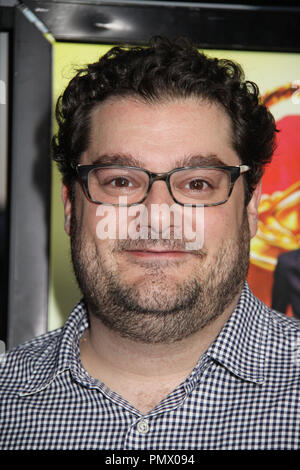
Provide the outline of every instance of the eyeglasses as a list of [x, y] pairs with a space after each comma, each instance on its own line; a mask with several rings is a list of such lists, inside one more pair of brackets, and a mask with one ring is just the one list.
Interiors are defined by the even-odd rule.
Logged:
[[[188, 205], [194, 207], [200, 206], [204, 207], [220, 205], [226, 202], [232, 193], [233, 187], [240, 175], [250, 170], [249, 166], [245, 165], [233, 166], [206, 166], [177, 168], [165, 173], [154, 173], [142, 168], [116, 165], [86, 165], [78, 164], [75, 168], [89, 200], [98, 204], [122, 206], [128, 206], [142, 203], [147, 197], [155, 181], [165, 181], [173, 200], [180, 205]], [[126, 197], [127, 204], [120, 204], [120, 197]]]

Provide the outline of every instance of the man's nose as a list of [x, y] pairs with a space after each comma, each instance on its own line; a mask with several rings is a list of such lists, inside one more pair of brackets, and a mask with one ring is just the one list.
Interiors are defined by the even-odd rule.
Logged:
[[152, 185], [151, 189], [144, 203], [147, 210], [147, 223], [144, 219], [144, 224], [148, 223], [148, 229], [150, 229], [152, 238], [173, 238], [174, 234], [173, 232], [180, 230], [181, 220], [182, 216], [181, 211], [181, 206], [175, 203], [170, 193], [165, 181], [155, 181]]

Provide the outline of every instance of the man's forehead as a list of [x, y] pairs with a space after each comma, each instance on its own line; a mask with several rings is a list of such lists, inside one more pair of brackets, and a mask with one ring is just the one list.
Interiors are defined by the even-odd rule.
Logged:
[[178, 167], [185, 166], [238, 164], [238, 161], [229, 162], [223, 154], [225, 147], [235, 154], [232, 143], [231, 121], [224, 109], [219, 105], [193, 98], [173, 100], [167, 100], [151, 103], [146, 102], [134, 97], [123, 97], [119, 99], [109, 99], [94, 108], [91, 115], [89, 147], [88, 151], [89, 163], [117, 164], [133, 166], [144, 166], [139, 164], [147, 154], [154, 158], [172, 159], [172, 165]]
[[203, 110], [214, 109], [217, 113], [221, 114], [225, 126], [231, 123], [231, 120], [226, 110], [219, 102], [198, 97], [193, 96], [187, 97], [172, 97], [164, 96], [150, 101], [136, 95], [128, 95], [123, 96], [115, 96], [109, 97], [102, 102], [95, 105], [91, 112], [91, 119], [95, 125], [101, 117], [111, 111], [116, 113], [125, 108], [127, 113], [130, 111], [134, 113], [140, 110], [145, 113], [150, 111], [157, 114], [163, 114], [162, 111], [172, 110], [176, 107], [183, 113], [186, 109], [187, 113], [192, 106], [198, 108], [199, 115], [203, 114]]

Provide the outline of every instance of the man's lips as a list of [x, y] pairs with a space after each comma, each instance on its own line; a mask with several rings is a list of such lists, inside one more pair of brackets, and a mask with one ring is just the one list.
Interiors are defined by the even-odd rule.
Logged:
[[118, 252], [137, 258], [163, 258], [185, 258], [189, 256], [194, 255], [201, 258], [206, 257], [207, 251], [205, 247], [201, 249], [192, 249], [185, 247], [186, 244], [172, 243], [165, 243], [167, 244], [159, 243], [135, 243], [127, 240], [121, 243], [114, 249]]
[[176, 258], [183, 257], [189, 254], [192, 254], [188, 251], [184, 250], [174, 250], [166, 249], [153, 248], [149, 249], [142, 249], [126, 250], [126, 252], [135, 257], [146, 258]]

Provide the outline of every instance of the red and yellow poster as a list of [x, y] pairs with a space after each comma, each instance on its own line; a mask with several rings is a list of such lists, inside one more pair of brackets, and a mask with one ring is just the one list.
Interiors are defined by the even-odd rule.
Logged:
[[[272, 162], [268, 167], [262, 181], [262, 196], [259, 208], [259, 219], [258, 232], [251, 245], [251, 264], [248, 279], [253, 291], [267, 304], [292, 316], [298, 316], [297, 303], [291, 304], [291, 293], [285, 291], [294, 288], [293, 284], [298, 283], [300, 289], [300, 279], [296, 280], [297, 273], [289, 259], [296, 260], [300, 246], [300, 115], [295, 113], [300, 103], [300, 80], [296, 80], [286, 83], [280, 83], [278, 87], [263, 94], [262, 100], [270, 110], [278, 104], [285, 101], [290, 102], [290, 111], [276, 120], [278, 132], [277, 137], [277, 146]], [[283, 268], [293, 270], [293, 273], [280, 273], [280, 284], [275, 284], [274, 272], [278, 277], [278, 259], [285, 260]], [[286, 284], [283, 276], [289, 276], [290, 281]], [[289, 256], [281, 257], [288, 252]]]

